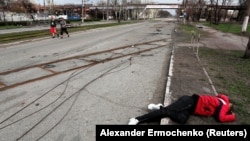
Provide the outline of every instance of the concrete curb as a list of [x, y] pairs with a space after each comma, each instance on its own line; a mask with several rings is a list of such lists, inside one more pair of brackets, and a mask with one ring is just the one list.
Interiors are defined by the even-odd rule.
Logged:
[[[173, 75], [173, 71], [174, 59], [174, 46], [173, 44], [172, 51], [170, 61], [170, 63], [168, 64], [170, 64], [168, 73], [168, 77], [166, 85], [165, 95], [164, 102], [164, 106], [169, 105], [171, 102], [171, 93], [170, 89], [171, 83], [171, 79]], [[160, 124], [161, 125], [168, 125], [170, 120], [169, 118], [162, 118]]]

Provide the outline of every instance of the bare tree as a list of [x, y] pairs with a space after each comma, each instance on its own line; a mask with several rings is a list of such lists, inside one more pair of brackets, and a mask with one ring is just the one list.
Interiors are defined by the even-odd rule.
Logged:
[[[246, 21], [243, 22], [247, 25], [246, 26], [247, 28], [250, 13], [250, 0], [247, 0], [247, 8], [245, 18]], [[248, 59], [250, 58], [250, 34], [249, 37], [248, 43], [246, 48], [245, 53], [243, 57], [243, 58]], [[243, 23], [243, 27], [244, 29], [244, 25]], [[246, 32], [246, 27], [245, 30]]]
[[247, 7], [247, 10], [245, 11], [245, 15], [242, 27], [242, 32], [246, 32], [246, 31], [248, 24], [250, 12], [250, 6], [249, 8], [250, 2], [250, 0], [245, 1], [248, 3], [246, 3]]
[[210, 0], [209, 8], [208, 13], [209, 13], [207, 19], [208, 21], [209, 19], [210, 23], [213, 23], [217, 25], [219, 24], [222, 18], [223, 14], [225, 15], [227, 14], [227, 10], [223, 10], [223, 7], [227, 5], [230, 5], [232, 2], [232, 0]]
[[198, 0], [197, 4], [196, 2], [196, 8], [197, 6], [196, 10], [195, 15], [196, 20], [199, 22], [202, 15], [202, 12], [205, 6], [206, 6], [206, 2], [203, 0]]
[[[10, 0], [0, 0], [0, 8], [2, 9], [3, 15], [3, 21], [6, 22], [5, 15], [6, 11], [10, 10], [9, 9], [10, 4]], [[0, 19], [2, 19], [1, 16]]]
[[19, 0], [17, 1], [11, 1], [9, 5], [10, 5], [9, 8], [10, 11], [20, 13], [24, 13], [29, 14], [33, 13], [37, 11], [37, 9], [36, 5], [30, 2], [30, 0]]
[[204, 0], [193, 0], [189, 1], [187, 0], [183, 0], [183, 9], [180, 9], [185, 11], [180, 12], [182, 11], [177, 12], [180, 13], [185, 12], [186, 14], [185, 16], [186, 20], [192, 19], [190, 20], [197, 22], [200, 20], [202, 13], [203, 10], [206, 5], [206, 1]]
[[250, 59], [250, 35], [249, 38], [248, 43], [243, 57], [245, 59]]
[[247, 4], [246, 5], [247, 0], [239, 0], [239, 4], [240, 8], [238, 13], [237, 16], [237, 21], [238, 21], [242, 22], [244, 18], [245, 12], [245, 8]]

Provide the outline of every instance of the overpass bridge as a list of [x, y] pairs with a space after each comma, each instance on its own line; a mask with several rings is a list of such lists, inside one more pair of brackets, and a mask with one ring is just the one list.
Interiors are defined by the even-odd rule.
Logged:
[[[149, 9], [176, 9], [180, 8], [182, 4], [177, 4], [171, 3], [167, 4], [168, 3], [164, 4], [129, 4], [122, 7], [126, 7], [128, 9], [139, 9], [137, 8], [142, 9], [146, 8]], [[92, 9], [96, 9], [96, 8], [100, 9], [104, 9], [109, 8], [107, 9], [121, 8], [118, 6], [91, 6], [88, 8]]]
[[[139, 15], [140, 16], [144, 16], [145, 15], [145, 11], [148, 9], [158, 9], [156, 10], [161, 9], [177, 9], [181, 8], [181, 5], [179, 4], [147, 4], [143, 10]], [[155, 14], [154, 18], [156, 16]]]
[[[166, 3], [164, 4], [129, 4], [122, 7], [123, 9], [124, 10], [128, 11], [134, 15], [136, 15], [140, 17], [140, 18], [144, 17], [144, 18], [148, 16], [152, 18], [154, 18], [151, 16], [155, 16], [155, 15], [159, 9], [180, 9], [182, 4], [178, 3]], [[98, 9], [104, 11], [102, 12], [109, 10], [120, 9], [121, 7], [119, 6], [90, 6], [89, 9], [92, 10]], [[146, 12], [147, 10], [151, 10], [150, 9], [155, 11]], [[139, 14], [138, 12], [139, 10]]]

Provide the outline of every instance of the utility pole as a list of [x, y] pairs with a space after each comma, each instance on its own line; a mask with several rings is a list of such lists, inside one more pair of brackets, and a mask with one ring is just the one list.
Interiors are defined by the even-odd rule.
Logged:
[[109, 19], [109, 0], [107, 0], [107, 9], [106, 14], [107, 18], [106, 16], [107, 20], [106, 18], [107, 22]]
[[81, 11], [82, 19], [82, 23], [84, 23], [85, 11], [85, 2], [89, 1], [87, 0], [82, 0], [82, 13]]
[[52, 7], [51, 0], [47, 0], [47, 3], [49, 10], [48, 9], [49, 14], [52, 14]]
[[84, 23], [84, 13], [83, 15], [84, 11], [83, 13], [84, 9], [83, 10], [84, 5], [84, 0], [82, 0], [82, 8], [81, 6], [82, 10], [81, 12], [82, 18], [82, 23]]
[[46, 5], [45, 0], [43, 2], [44, 8], [44, 12], [46, 12]]

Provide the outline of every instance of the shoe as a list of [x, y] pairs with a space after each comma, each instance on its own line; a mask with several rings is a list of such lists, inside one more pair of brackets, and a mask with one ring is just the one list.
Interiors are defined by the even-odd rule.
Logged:
[[140, 122], [135, 118], [131, 118], [129, 121], [128, 125], [136, 125]]
[[69, 38], [69, 33], [68, 36]]
[[163, 105], [159, 103], [160, 104], [149, 104], [148, 107], [149, 110], [159, 110], [161, 106], [162, 108]]
[[61, 39], [63, 38], [62, 36]]
[[59, 38], [59, 34], [57, 34], [57, 38]]
[[55, 36], [52, 36], [52, 38], [55, 38]]

